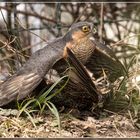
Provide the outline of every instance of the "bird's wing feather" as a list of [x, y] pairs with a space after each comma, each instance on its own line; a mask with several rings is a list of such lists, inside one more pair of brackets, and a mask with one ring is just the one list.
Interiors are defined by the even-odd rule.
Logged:
[[76, 73], [82, 82], [85, 87], [89, 92], [89, 93], [91, 96], [92, 98], [93, 96], [94, 101], [97, 102], [100, 100], [101, 100], [102, 96], [101, 98], [101, 94], [96, 87], [92, 80], [87, 71], [81, 62], [79, 61], [78, 60], [76, 57], [68, 47], [67, 50], [68, 58], [67, 58], [69, 62], [73, 65], [77, 72], [78, 73]]
[[108, 47], [105, 45], [101, 43], [97, 42], [94, 40], [93, 42], [96, 47], [96, 50], [95, 48], [94, 52], [85, 65], [86, 65], [86, 66], [97, 78], [100, 77], [100, 76], [103, 72], [103, 70], [108, 72], [106, 74], [108, 75], [109, 79], [109, 80], [113, 82], [114, 81], [119, 77], [125, 74], [125, 70], [126, 71], [123, 65], [122, 64], [115, 55], [113, 51]]
[[42, 79], [41, 77], [40, 79], [40, 76], [34, 73], [30, 73], [28, 74], [16, 75], [12, 77], [0, 85], [0, 106], [2, 106], [6, 104], [7, 104], [13, 100], [19, 100], [24, 98], [30, 93], [34, 90], [34, 88], [38, 86]]

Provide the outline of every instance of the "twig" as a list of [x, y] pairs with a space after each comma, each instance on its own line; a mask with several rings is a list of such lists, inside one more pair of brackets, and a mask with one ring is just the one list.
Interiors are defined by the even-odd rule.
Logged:
[[132, 116], [130, 110], [128, 110], [128, 113], [130, 117], [130, 119], [134, 127], [135, 124]]
[[[47, 18], [43, 16], [32, 13], [27, 12], [18, 10], [16, 12], [20, 14], [27, 15], [28, 16], [32, 16], [40, 19], [49, 21], [55, 23], [57, 23], [55, 20]], [[2, 6], [0, 6], [0, 9], [2, 9], [6, 10], [10, 12], [13, 12], [13, 9]]]
[[101, 7], [100, 16], [100, 42], [102, 42], [103, 30], [103, 13], [104, 7], [103, 3], [101, 3]]
[[106, 109], [102, 109], [106, 112], [109, 113], [116, 115], [117, 115], [119, 114], [112, 111]]
[[[33, 32], [29, 31], [31, 33], [40, 38], [41, 40], [46, 42], [46, 40]], [[17, 20], [20, 26], [24, 29], [26, 29], [22, 24], [18, 18]]]
[[58, 32], [57, 36], [61, 36], [62, 35], [61, 28], [62, 28], [61, 23], [61, 3], [56, 3], [55, 16], [55, 18], [57, 22], [56, 26], [57, 25]]
[[75, 23], [80, 19], [83, 14], [84, 13], [85, 13], [86, 8], [87, 10], [88, 5], [86, 4], [84, 8], [83, 9], [83, 10], [80, 14], [76, 19], [74, 22]]
[[121, 40], [110, 46], [112, 47], [117, 45], [121, 43], [123, 43], [124, 40], [128, 39], [133, 37], [140, 36], [140, 34], [134, 34], [136, 35], [127, 36]]
[[[12, 41], [8, 42], [3, 42], [1, 39], [0, 42], [4, 44], [5, 45], [1, 47], [1, 49], [6, 47], [7, 46], [9, 48], [11, 48], [10, 45], [11, 44], [16, 40], [16, 37], [14, 37]], [[14, 51], [14, 48], [10, 49], [8, 50]]]
[[113, 125], [116, 130], [117, 134], [122, 137], [126, 137], [127, 136], [123, 134], [117, 127], [116, 123], [114, 122], [113, 121]]
[[[34, 45], [30, 46], [30, 45], [24, 48], [20, 51], [17, 52], [19, 53], [23, 52], [33, 47], [34, 46], [35, 46], [41, 43], [43, 41], [41, 41], [39, 42]], [[13, 53], [9, 55], [7, 55], [7, 56], [2, 58], [1, 60], [0, 58], [0, 62], [7, 60], [16, 55], [17, 54]], [[28, 55], [28, 57], [29, 57], [29, 56]]]

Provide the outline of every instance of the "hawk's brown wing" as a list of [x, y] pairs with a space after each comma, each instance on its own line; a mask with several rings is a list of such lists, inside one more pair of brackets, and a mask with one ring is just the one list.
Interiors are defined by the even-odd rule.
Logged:
[[86, 65], [87, 68], [92, 72], [93, 72], [94, 76], [97, 78], [99, 78], [103, 73], [103, 71], [105, 71], [108, 77], [111, 82], [114, 82], [117, 78], [126, 74], [126, 71], [123, 65], [122, 64], [117, 58], [114, 53], [110, 48], [105, 45], [94, 40], [93, 43], [95, 44], [96, 48], [94, 51], [94, 52], [90, 58], [85, 65]]
[[102, 97], [101, 93], [99, 92], [92, 80], [87, 71], [81, 62], [79, 61], [78, 60], [76, 57], [68, 47], [67, 50], [68, 58], [67, 58], [70, 63], [76, 70], [76, 75], [77, 75], [79, 79], [77, 79], [81, 81], [79, 82], [82, 82], [83, 86], [86, 88], [89, 93], [91, 97], [93, 97], [94, 102], [97, 102], [101, 101]]

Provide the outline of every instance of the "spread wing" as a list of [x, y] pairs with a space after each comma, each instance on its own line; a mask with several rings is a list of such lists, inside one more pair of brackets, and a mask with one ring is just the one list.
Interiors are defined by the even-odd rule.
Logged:
[[93, 43], [95, 44], [96, 48], [94, 52], [90, 58], [85, 65], [86, 65], [87, 68], [93, 73], [96, 78], [98, 78], [103, 74], [103, 70], [105, 72], [111, 82], [115, 81], [117, 78], [127, 73], [126, 72], [126, 71], [123, 65], [122, 64], [117, 58], [114, 53], [110, 48], [105, 45], [94, 40]]
[[73, 65], [77, 72], [76, 73], [76, 74], [79, 78], [83, 84], [88, 91], [91, 97], [93, 97], [94, 102], [96, 102], [101, 101], [102, 97], [101, 93], [99, 92], [92, 80], [87, 71], [81, 62], [79, 61], [78, 60], [69, 48], [67, 48], [67, 50], [68, 58], [67, 58], [69, 62]]

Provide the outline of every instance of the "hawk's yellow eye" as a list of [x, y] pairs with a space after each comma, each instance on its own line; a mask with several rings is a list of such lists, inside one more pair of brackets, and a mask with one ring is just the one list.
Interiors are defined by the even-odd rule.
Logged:
[[89, 32], [90, 31], [90, 27], [85, 25], [85, 26], [82, 27], [82, 31], [85, 32]]

